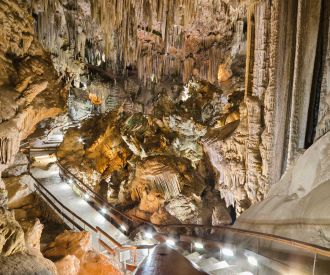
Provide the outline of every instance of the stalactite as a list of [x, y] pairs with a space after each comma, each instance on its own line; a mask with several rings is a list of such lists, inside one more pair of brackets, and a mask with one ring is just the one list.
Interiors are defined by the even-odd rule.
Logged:
[[[44, 46], [59, 59], [61, 64], [68, 64], [71, 58], [97, 66], [104, 65], [116, 75], [126, 74], [128, 68], [137, 70], [139, 78], [146, 84], [151, 81], [158, 81], [166, 77], [187, 82], [194, 73], [201, 79], [216, 83], [218, 66], [224, 62], [224, 52], [229, 49], [227, 43], [233, 39], [233, 30], [237, 20], [241, 21], [245, 13], [230, 7], [222, 0], [122, 0], [72, 0], [68, 5], [59, 0], [47, 0], [38, 2], [38, 7], [35, 3], [34, 12], [38, 15], [37, 24], [37, 33]], [[207, 8], [208, 18], [201, 18]]]

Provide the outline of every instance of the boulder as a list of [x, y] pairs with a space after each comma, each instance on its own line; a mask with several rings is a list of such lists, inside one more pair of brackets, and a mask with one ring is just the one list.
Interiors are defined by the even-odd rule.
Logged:
[[88, 251], [81, 260], [80, 269], [78, 275], [97, 275], [104, 274], [119, 275], [122, 273], [117, 269], [115, 268], [113, 264], [109, 259], [109, 258], [102, 254], [94, 251]]
[[24, 175], [20, 176], [12, 177], [8, 178], [4, 178], [5, 185], [8, 192], [8, 207], [11, 209], [15, 209], [24, 207], [24, 206], [33, 204], [34, 200], [34, 194], [33, 196], [34, 188], [34, 180], [28, 175]]
[[28, 221], [20, 222], [20, 224], [24, 232], [25, 245], [27, 252], [31, 255], [39, 256], [43, 257], [40, 251], [40, 241], [42, 232], [44, 227], [43, 224], [41, 224], [39, 219], [37, 219], [29, 223]]
[[68, 255], [73, 255], [80, 259], [82, 258], [87, 251], [91, 249], [91, 236], [89, 232], [83, 231], [84, 232], [65, 231], [59, 235], [55, 238], [54, 242], [50, 243], [44, 252], [44, 256], [48, 258], [54, 259], [58, 259]]
[[7, 177], [12, 177], [19, 176], [27, 172], [28, 172], [28, 163], [29, 163], [28, 159], [26, 155], [20, 152], [16, 154], [14, 161], [14, 163], [5, 170], [3, 171], [2, 176], [2, 177], [6, 178]]
[[78, 274], [81, 275], [120, 274], [121, 274], [107, 256], [95, 251], [91, 247], [91, 236], [89, 232], [81, 232], [65, 231], [65, 232], [57, 236], [54, 242], [49, 245], [45, 250], [44, 255], [53, 259], [58, 259], [55, 264], [59, 274], [67, 275], [70, 274], [74, 275]]

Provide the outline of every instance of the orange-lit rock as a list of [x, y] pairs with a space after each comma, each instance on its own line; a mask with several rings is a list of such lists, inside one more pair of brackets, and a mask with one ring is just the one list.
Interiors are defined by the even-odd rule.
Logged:
[[80, 267], [78, 275], [98, 275], [105, 274], [114, 275], [118, 275], [123, 274], [117, 270], [105, 255], [103, 255], [94, 251], [88, 251], [81, 260]]
[[121, 274], [114, 266], [110, 259], [98, 252], [91, 249], [91, 236], [89, 232], [80, 232], [66, 231], [56, 237], [54, 242], [49, 245], [44, 252], [44, 255], [53, 259], [57, 259], [55, 263], [59, 275], [75, 274], [84, 275], [96, 274], [94, 275], [105, 274]]
[[80, 259], [82, 258], [87, 251], [91, 249], [91, 237], [90, 233], [85, 231], [81, 232], [77, 232], [65, 231], [65, 232], [57, 236], [54, 241], [48, 246], [44, 252], [44, 255], [49, 258], [57, 259], [69, 255], [73, 255]]
[[218, 70], [218, 81], [221, 82], [219, 83], [224, 82], [228, 80], [232, 77], [232, 73], [233, 74], [231, 70], [229, 69], [227, 64], [220, 64]]
[[72, 255], [68, 255], [66, 256], [60, 260], [56, 261], [55, 264], [57, 271], [58, 275], [77, 275], [79, 271], [80, 267], [80, 262], [78, 258], [76, 256]]

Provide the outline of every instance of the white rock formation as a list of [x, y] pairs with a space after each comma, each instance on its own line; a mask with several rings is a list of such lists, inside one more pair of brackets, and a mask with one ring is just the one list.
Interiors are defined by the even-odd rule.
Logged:
[[256, 204], [243, 213], [238, 219], [235, 224], [236, 227], [274, 234], [323, 246], [330, 247], [330, 217], [329, 213], [330, 205], [330, 131], [307, 150], [284, 175], [279, 182], [273, 186], [265, 199], [261, 202]]

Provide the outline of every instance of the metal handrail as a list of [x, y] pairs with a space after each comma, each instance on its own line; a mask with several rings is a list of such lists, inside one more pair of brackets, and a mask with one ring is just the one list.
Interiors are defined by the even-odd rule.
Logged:
[[[145, 224], [154, 228], [167, 229], [172, 229], [185, 228], [194, 229], [199, 228], [207, 230], [220, 230], [239, 234], [245, 236], [252, 237], [265, 240], [287, 245], [287, 246], [301, 249], [307, 252], [314, 253], [327, 257], [330, 257], [330, 248], [320, 246], [301, 241], [279, 236], [277, 235], [259, 232], [236, 228], [225, 226], [218, 225], [218, 226], [207, 225], [193, 224], [182, 224], [160, 225], [154, 224], [148, 221], [135, 216], [134, 217], [135, 220], [139, 220], [141, 223]], [[90, 192], [101, 201], [109, 208], [132, 223], [134, 223], [134, 220], [118, 210], [111, 206], [107, 201], [79, 179], [70, 171], [61, 164], [58, 159], [57, 163], [61, 169], [72, 176], [76, 180], [80, 183]], [[107, 234], [103, 234], [111, 241], [116, 244], [120, 244]], [[101, 232], [101, 234], [103, 230], [97, 227], [94, 231]]]
[[[43, 196], [48, 202], [53, 203], [43, 191], [41, 191], [41, 188], [55, 201], [64, 209], [79, 220], [95, 232], [97, 232], [97, 229], [79, 216], [72, 211], [68, 208], [61, 202], [48, 190], [42, 184], [38, 179], [34, 177], [32, 173], [29, 170], [29, 174], [34, 180], [37, 184], [36, 186]], [[74, 221], [69, 218], [70, 222]], [[64, 214], [62, 210], [60, 214]]]
[[36, 185], [34, 185], [39, 194], [57, 211], [62, 217], [69, 221], [72, 225], [78, 229], [78, 230], [83, 231], [84, 229], [67, 215], [58, 207], [57, 207], [55, 203], [51, 201], [43, 191], [42, 192], [39, 186], [35, 184]]
[[98, 194], [93, 190], [86, 184], [80, 179], [70, 171], [62, 165], [58, 159], [57, 159], [56, 163], [60, 168], [62, 170], [68, 174], [72, 177], [77, 181], [100, 201], [108, 208], [115, 212], [122, 217], [127, 221], [129, 221], [132, 225], [134, 222], [134, 220], [130, 217], [113, 207], [110, 203], [101, 196]]
[[217, 226], [210, 225], [192, 224], [180, 224], [160, 225], [154, 224], [138, 217], [134, 216], [137, 219], [143, 221], [151, 226], [158, 228], [172, 229], [185, 228], [194, 229], [198, 228], [208, 230], [220, 230], [239, 234], [250, 237], [253, 237], [265, 240], [272, 241], [290, 246], [292, 247], [299, 248], [312, 253], [316, 253], [323, 256], [330, 257], [330, 248], [328, 248], [313, 244], [280, 236], [266, 233], [253, 231], [242, 229], [226, 226], [217, 225]]
[[[142, 223], [149, 225], [150, 227], [164, 229], [170, 229], [187, 228], [192, 229], [199, 228], [207, 230], [219, 230], [228, 231], [239, 234], [275, 242], [284, 244], [293, 247], [303, 249], [309, 252], [316, 253], [323, 256], [330, 257], [330, 248], [327, 248], [297, 240], [292, 239], [271, 234], [253, 231], [231, 227], [223, 225], [224, 226], [218, 225], [218, 226], [195, 224], [181, 224], [159, 225], [155, 224], [141, 218], [134, 216], [134, 219], [138, 220]], [[60, 164], [63, 168], [67, 171], [76, 179], [89, 189], [92, 193], [100, 197], [98, 194], [93, 191], [87, 186], [71, 172], [69, 171]], [[111, 206], [109, 207], [115, 210], [115, 212], [119, 213], [124, 216], [127, 217], [127, 216]], [[130, 221], [134, 222], [133, 219], [129, 218]], [[105, 200], [101, 197], [103, 202]], [[109, 204], [107, 201], [106, 203], [108, 206]]]

